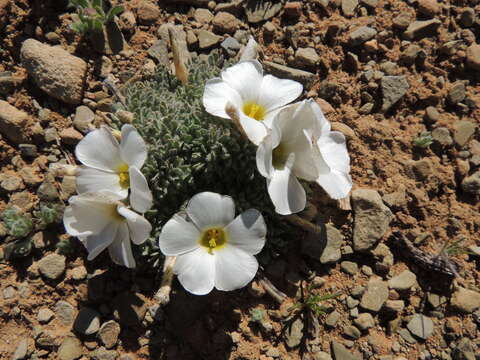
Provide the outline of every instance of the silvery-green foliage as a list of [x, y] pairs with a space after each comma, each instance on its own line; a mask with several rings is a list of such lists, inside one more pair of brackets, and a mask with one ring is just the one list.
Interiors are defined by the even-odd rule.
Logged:
[[[224, 64], [222, 56], [214, 52], [204, 61], [195, 58], [189, 65], [189, 84], [184, 86], [164, 68], [159, 66], [155, 75], [151, 78], [133, 85], [127, 92], [127, 109], [135, 114], [134, 125], [149, 146], [149, 156], [142, 170], [150, 184], [154, 199], [154, 208], [146, 216], [153, 226], [152, 241], [156, 242], [162, 226], [174, 214], [195, 194], [204, 191], [210, 191], [232, 196], [239, 212], [251, 208], [259, 209], [264, 216], [268, 227], [268, 244], [278, 247], [284, 243], [283, 237], [290, 228], [276, 216], [266, 189], [265, 179], [257, 172], [255, 158], [256, 148], [247, 140], [242, 137], [231, 121], [214, 117], [203, 110], [202, 99], [205, 83], [208, 79], [218, 76]], [[155, 246], [150, 244], [142, 251], [147, 254], [155, 253]]]
[[9, 208], [4, 211], [2, 215], [3, 222], [7, 230], [8, 234], [16, 238], [21, 238], [25, 237], [31, 233], [33, 229], [33, 223], [31, 217], [28, 215], [21, 214], [21, 213], [13, 208]]

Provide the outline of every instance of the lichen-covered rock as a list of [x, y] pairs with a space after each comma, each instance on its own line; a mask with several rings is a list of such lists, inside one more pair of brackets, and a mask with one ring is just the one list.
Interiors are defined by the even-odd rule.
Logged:
[[86, 76], [87, 66], [85, 61], [71, 54], [59, 47], [53, 47], [42, 43], [34, 39], [28, 39], [23, 42], [21, 49], [21, 59], [29, 75], [37, 85], [41, 89], [51, 96], [66, 103], [73, 104], [79, 104], [83, 96]]

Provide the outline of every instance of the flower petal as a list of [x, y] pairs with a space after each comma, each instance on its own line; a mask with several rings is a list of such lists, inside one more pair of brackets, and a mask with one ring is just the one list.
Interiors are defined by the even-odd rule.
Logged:
[[232, 222], [225, 227], [225, 230], [228, 235], [228, 243], [244, 251], [248, 254], [255, 255], [261, 251], [265, 243], [265, 239], [267, 231], [266, 225], [262, 215], [257, 209], [249, 209], [236, 217]]
[[317, 139], [323, 134], [325, 134], [329, 133], [331, 129], [331, 125], [330, 123], [326, 118], [318, 103], [312, 100], [309, 100], [310, 102], [311, 107], [315, 115], [316, 123], [313, 134]]
[[215, 254], [215, 287], [219, 290], [226, 291], [230, 291], [244, 287], [254, 278], [258, 269], [258, 262], [254, 256], [235, 246], [231, 245], [224, 247]]
[[221, 73], [222, 80], [226, 82], [229, 86], [237, 91], [243, 102], [253, 101], [257, 102], [259, 92], [262, 84], [263, 74], [263, 70], [261, 64], [256, 60], [249, 60], [240, 62], [228, 68]]
[[87, 134], [78, 144], [75, 149], [75, 154], [78, 160], [83, 164], [87, 166], [101, 170], [112, 172], [116, 172], [117, 169], [123, 162], [120, 155], [119, 144], [108, 129], [102, 126], [102, 128], [94, 130]]
[[122, 126], [121, 133], [121, 141], [119, 146], [121, 158], [125, 162], [130, 166], [134, 166], [140, 169], [143, 165], [147, 157], [147, 147], [143, 139], [132, 125], [126, 124]]
[[254, 40], [253, 36], [250, 36], [248, 41], [245, 47], [242, 52], [239, 62], [249, 60], [256, 60], [258, 56], [258, 43]]
[[334, 169], [328, 174], [322, 174], [318, 177], [316, 181], [328, 194], [332, 199], [341, 199], [346, 197], [350, 191], [352, 187], [352, 180], [349, 174], [338, 171]]
[[130, 236], [132, 241], [137, 245], [141, 244], [147, 240], [150, 234], [152, 227], [150, 223], [142, 216], [127, 208], [123, 206], [118, 206], [117, 209], [118, 213], [124, 217], [127, 221], [128, 228], [130, 232]]
[[239, 111], [239, 117], [240, 123], [248, 138], [253, 144], [258, 145], [263, 139], [267, 133], [267, 128], [263, 122], [264, 121], [259, 121], [247, 116], [241, 111]]
[[209, 293], [214, 287], [215, 275], [215, 255], [211, 255], [204, 248], [198, 248], [194, 250], [178, 256], [174, 266], [174, 272], [177, 276], [179, 281], [186, 290], [195, 295], [204, 295]]
[[200, 237], [200, 232], [194, 224], [186, 219], [181, 213], [176, 213], [163, 227], [159, 239], [159, 247], [163, 254], [167, 256], [176, 256], [193, 250], [198, 247], [198, 240]]
[[261, 175], [267, 178], [270, 178], [273, 172], [272, 157], [273, 146], [272, 139], [272, 135], [270, 130], [267, 136], [265, 136], [262, 141], [259, 145], [257, 149], [256, 156], [256, 160], [257, 168]]
[[271, 75], [265, 75], [263, 78], [259, 95], [258, 103], [269, 110], [275, 109], [285, 105], [293, 101], [300, 96], [303, 90], [302, 84], [292, 80], [277, 78]]
[[325, 161], [331, 169], [335, 169], [342, 172], [349, 173], [350, 171], [350, 159], [347, 148], [345, 136], [340, 132], [332, 131], [327, 134], [321, 136], [317, 143], [319, 147], [321, 155]]
[[111, 258], [113, 262], [119, 265], [125, 266], [129, 268], [135, 268], [136, 266], [131, 247], [129, 230], [126, 224], [121, 224], [118, 228], [118, 233], [114, 240], [108, 248], [109, 253]]
[[229, 115], [225, 111], [226, 104], [230, 103], [237, 108], [241, 108], [241, 98], [237, 91], [230, 86], [220, 78], [215, 78], [207, 81], [204, 91], [203, 98], [203, 104], [207, 112], [215, 116], [228, 119]]
[[64, 209], [63, 221], [66, 231], [69, 235], [77, 237], [85, 237], [89, 236], [93, 234], [93, 230], [88, 226], [84, 223], [78, 223], [73, 207], [69, 206]]
[[110, 222], [99, 234], [94, 234], [85, 238], [81, 239], [82, 243], [83, 243], [87, 250], [88, 254], [87, 260], [91, 261], [109, 246], [110, 246], [117, 236], [120, 227], [118, 222]]
[[186, 211], [189, 217], [198, 228], [201, 231], [206, 228], [214, 226], [226, 226], [235, 217], [235, 206], [231, 197], [211, 192], [202, 192], [192, 197], [189, 202]]
[[286, 215], [302, 211], [306, 205], [306, 194], [304, 189], [298, 180], [292, 173], [290, 168], [293, 162], [292, 159], [295, 157], [291, 154], [284, 168], [280, 170], [276, 169], [271, 179], [267, 180], [268, 193], [275, 207], [275, 211], [280, 214]]
[[148, 211], [151, 207], [153, 202], [152, 195], [150, 190], [146, 179], [139, 169], [133, 166], [129, 166], [130, 190], [130, 203], [133, 209], [142, 213]]
[[122, 198], [126, 198], [128, 195], [128, 189], [123, 189], [120, 185], [120, 179], [118, 174], [95, 169], [87, 167], [80, 167], [77, 171], [76, 182], [77, 192], [81, 194], [87, 192], [95, 192], [99, 191], [106, 190], [119, 194]]

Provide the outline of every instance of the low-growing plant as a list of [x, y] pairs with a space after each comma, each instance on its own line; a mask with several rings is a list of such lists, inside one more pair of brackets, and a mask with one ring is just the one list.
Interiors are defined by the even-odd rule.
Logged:
[[250, 310], [250, 322], [255, 323], [260, 323], [264, 320], [265, 316], [264, 312], [262, 309], [258, 308], [254, 308]]
[[302, 300], [294, 304], [290, 310], [293, 312], [301, 311], [307, 311], [313, 315], [318, 317], [325, 314], [328, 309], [329, 308], [322, 304], [322, 303], [328, 300], [338, 297], [340, 293], [327, 294], [323, 295], [315, 294], [312, 291], [312, 287], [308, 286], [305, 295], [302, 288]]
[[416, 137], [412, 140], [412, 144], [416, 147], [423, 148], [428, 148], [433, 142], [433, 138], [430, 132], [422, 132]]
[[90, 34], [96, 32], [102, 32], [105, 25], [114, 20], [114, 17], [124, 11], [122, 6], [112, 6], [109, 11], [105, 12], [104, 7], [103, 0], [70, 0], [69, 5], [76, 8], [79, 20], [71, 24], [71, 28], [75, 31], [83, 35]]
[[32, 241], [30, 237], [28, 237], [32, 232], [34, 228], [34, 224], [30, 215], [23, 214], [18, 210], [14, 208], [7, 208], [2, 215], [2, 219], [8, 234], [14, 238], [12, 241], [4, 245], [3, 249], [5, 259], [12, 259], [26, 256], [30, 254], [32, 247]]

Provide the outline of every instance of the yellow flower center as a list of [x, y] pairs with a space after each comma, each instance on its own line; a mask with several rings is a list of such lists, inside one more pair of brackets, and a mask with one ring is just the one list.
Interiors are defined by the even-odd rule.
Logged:
[[117, 172], [119, 177], [119, 182], [122, 189], [128, 189], [130, 184], [129, 173], [128, 171], [129, 169], [127, 164], [122, 164], [117, 168]]
[[209, 253], [213, 255], [213, 250], [218, 250], [224, 246], [227, 242], [227, 237], [224, 230], [221, 228], [209, 228], [202, 233], [199, 241], [200, 245], [206, 247]]
[[275, 169], [282, 169], [284, 166], [289, 154], [288, 152], [282, 144], [279, 144], [272, 152], [272, 164]]
[[243, 106], [243, 110], [244, 114], [259, 121], [265, 120], [264, 119], [266, 112], [266, 111], [265, 107], [254, 102], [246, 102]]

